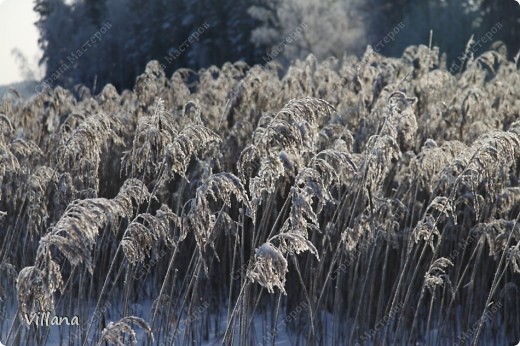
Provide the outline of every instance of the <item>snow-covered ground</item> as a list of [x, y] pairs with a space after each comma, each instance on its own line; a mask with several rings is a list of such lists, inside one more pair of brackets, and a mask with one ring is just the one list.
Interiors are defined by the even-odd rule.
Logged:
[[[153, 345], [177, 345], [192, 344], [208, 346], [223, 344], [223, 340], [226, 329], [227, 307], [223, 308], [218, 314], [208, 311], [209, 304], [203, 304], [189, 315], [177, 320], [176, 331], [172, 330], [168, 336], [163, 335], [158, 339], [156, 335]], [[288, 313], [281, 311], [275, 324], [274, 317], [268, 310], [261, 314], [257, 313], [250, 323], [247, 338], [254, 341], [254, 346], [272, 345], [274, 340], [274, 345], [299, 345], [306, 344], [305, 338], [309, 328], [303, 328], [304, 335], [297, 336], [295, 332], [298, 328], [297, 323], [301, 316], [304, 321], [309, 317], [305, 304], [301, 304]], [[52, 326], [47, 329], [49, 333], [46, 344], [50, 346], [68, 345], [70, 328], [72, 333], [78, 332], [78, 328], [86, 329], [89, 321], [80, 321], [80, 327], [58, 327]], [[317, 317], [321, 322], [320, 330], [315, 330], [320, 344], [331, 345], [338, 342], [331, 335], [333, 316], [327, 312]], [[472, 336], [464, 338], [464, 343], [460, 340], [447, 340], [446, 335], [441, 340], [437, 329], [432, 329], [429, 335], [424, 335], [415, 345], [442, 344], [469, 344]], [[150, 314], [152, 304], [150, 300], [145, 304], [135, 304], [130, 307], [131, 313], [148, 321], [152, 320]], [[100, 308], [106, 318], [106, 323], [115, 322], [121, 317], [119, 308], [108, 305], [106, 309]], [[13, 320], [14, 311], [9, 310], [3, 323], [0, 335], [0, 346], [6, 345], [6, 333]], [[498, 344], [499, 340], [503, 340], [506, 335], [491, 335], [486, 328], [479, 340], [489, 340], [480, 344]], [[374, 346], [380, 344], [380, 339], [368, 337], [363, 340], [354, 340], [354, 345]], [[137, 337], [138, 345], [146, 345], [150, 339], [143, 330], [136, 326], [135, 330]], [[388, 329], [386, 333], [388, 344], [407, 345], [406, 339], [399, 343], [394, 343], [392, 330]], [[91, 338], [89, 344], [96, 344], [101, 333], [97, 331], [96, 336]], [[234, 344], [239, 345], [238, 327], [236, 327]], [[190, 340], [188, 334], [192, 327], [195, 331]], [[388, 326], [383, 324], [379, 332]], [[462, 314], [458, 308], [457, 315]], [[456, 335], [462, 335], [465, 333], [461, 332]], [[91, 316], [100, 316], [92, 313]], [[520, 346], [520, 342], [516, 345]]]

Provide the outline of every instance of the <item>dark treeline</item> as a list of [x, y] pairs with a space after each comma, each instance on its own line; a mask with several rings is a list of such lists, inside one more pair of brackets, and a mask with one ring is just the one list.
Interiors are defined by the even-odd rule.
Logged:
[[[306, 31], [289, 43], [284, 43], [284, 50], [276, 58], [287, 62], [294, 58], [304, 58], [309, 52], [321, 59], [331, 55], [360, 54], [368, 44], [379, 45], [377, 51], [386, 55], [400, 56], [404, 47], [414, 44], [428, 44], [430, 29], [433, 30], [433, 43], [446, 53], [449, 64], [461, 56], [472, 34], [475, 41], [484, 36], [500, 21], [500, 28], [493, 33], [492, 41], [502, 40], [506, 45], [512, 57], [519, 50], [520, 6], [513, 1], [484, 0], [476, 1], [445, 1], [331, 0], [325, 1], [307, 0], [76, 0], [67, 2], [63, 0], [35, 0], [35, 9], [39, 15], [40, 45], [44, 52], [41, 63], [46, 65], [46, 75], [40, 87], [60, 85], [69, 88], [82, 84], [97, 92], [107, 83], [112, 83], [119, 90], [133, 87], [136, 77], [142, 73], [147, 62], [155, 58], [162, 64], [168, 76], [181, 67], [196, 69], [241, 60], [249, 64], [264, 63], [269, 51], [294, 33], [296, 27], [304, 26]], [[472, 50], [476, 56], [485, 51], [490, 45], [478, 41]], [[387, 36], [392, 30], [396, 35]]]
[[[142, 73], [147, 62], [156, 58], [163, 64], [168, 75], [180, 67], [198, 68], [212, 64], [220, 65], [227, 61], [243, 60], [249, 62], [258, 62], [261, 52], [249, 39], [249, 34], [257, 23], [246, 12], [252, 1], [207, 0], [203, 1], [181, 0], [92, 0], [76, 1], [72, 4], [67, 4], [62, 0], [37, 0], [35, 8], [41, 18], [37, 24], [41, 34], [40, 44], [44, 52], [42, 61], [47, 65], [45, 79], [48, 84], [72, 87], [77, 84], [83, 84], [92, 89], [96, 84], [98, 92], [103, 85], [110, 82], [119, 90], [132, 87], [138, 74]], [[193, 35], [202, 32], [196, 41]], [[191, 42], [183, 43], [191, 37]], [[178, 54], [182, 48], [184, 54]]]

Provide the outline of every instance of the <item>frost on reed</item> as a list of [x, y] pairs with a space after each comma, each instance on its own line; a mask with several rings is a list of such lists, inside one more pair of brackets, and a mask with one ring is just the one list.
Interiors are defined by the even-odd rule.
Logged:
[[76, 190], [83, 191], [81, 190], [89, 191], [86, 196], [95, 196], [99, 188], [99, 168], [103, 146], [109, 139], [117, 143], [120, 139], [113, 130], [114, 122], [108, 115], [98, 113], [87, 118], [83, 121], [74, 129], [69, 128], [66, 122], [60, 126], [58, 147], [54, 155], [56, 165], [60, 172], [78, 172], [79, 174], [73, 176], [73, 182]]
[[[175, 173], [187, 179], [186, 172], [191, 159], [193, 156], [201, 158], [208, 153], [211, 153], [220, 144], [221, 139], [217, 134], [207, 127], [202, 124], [200, 118], [196, 117], [193, 122], [188, 125], [181, 130], [170, 143], [166, 146], [163, 158], [163, 162], [165, 169], [165, 176], [172, 178]], [[187, 103], [186, 107], [190, 107]]]
[[456, 218], [451, 200], [445, 197], [437, 196], [429, 205], [422, 219], [417, 224], [412, 233], [415, 243], [417, 243], [421, 240], [424, 240], [430, 246], [432, 250], [435, 250], [435, 238], [439, 238], [441, 235], [438, 226], [442, 216], [443, 222], [450, 217], [455, 225], [457, 224]]
[[[250, 203], [243, 186], [239, 178], [230, 173], [219, 173], [210, 176], [201, 186], [197, 188], [195, 197], [189, 202], [189, 211], [183, 219], [182, 230], [180, 240], [183, 240], [187, 236], [189, 231], [193, 233], [199, 249], [204, 254], [207, 246], [213, 247], [219, 230], [215, 227], [219, 218], [223, 217], [227, 214], [223, 207], [232, 208], [232, 197], [234, 196], [237, 202], [242, 204], [245, 213], [254, 219]], [[212, 202], [222, 202], [223, 204], [220, 210], [216, 214], [212, 206]]]
[[453, 263], [448, 259], [444, 258], [440, 258], [435, 260], [430, 267], [425, 276], [425, 287], [430, 290], [434, 291], [436, 287], [444, 285], [445, 281], [450, 279], [446, 272], [445, 268], [449, 266], [453, 266]]
[[119, 219], [132, 216], [135, 205], [139, 205], [151, 198], [147, 189], [138, 179], [128, 179], [121, 188], [119, 194], [111, 200], [100, 198], [77, 200], [70, 204], [64, 214], [56, 224], [50, 228], [46, 234], [40, 239], [34, 266], [24, 268], [18, 275], [17, 286], [19, 300], [22, 312], [33, 311], [38, 303], [39, 311], [52, 311], [54, 302], [53, 298], [54, 292], [63, 285], [59, 265], [52, 260], [51, 248], [56, 248], [74, 266], [84, 263], [90, 274], [94, 272], [94, 265], [91, 253], [98, 236], [100, 230], [111, 227], [115, 230]]
[[121, 241], [122, 248], [126, 257], [131, 264], [141, 263], [149, 256], [153, 249], [157, 248], [161, 242], [165, 243], [168, 247], [176, 246], [177, 241], [172, 234], [171, 229], [171, 225], [180, 226], [179, 217], [169, 209], [166, 205], [162, 205], [160, 209], [157, 211], [155, 216], [148, 213], [139, 214], [128, 226]]
[[[316, 154], [310, 161], [308, 167], [301, 169], [295, 179], [294, 185], [291, 189], [289, 195], [291, 202], [291, 207], [289, 216], [285, 221], [280, 231], [281, 236], [286, 234], [295, 235], [304, 239], [308, 239], [310, 235], [309, 231], [315, 231], [319, 232], [320, 226], [318, 216], [327, 204], [334, 205], [338, 201], [332, 196], [331, 192], [341, 184], [343, 171], [354, 172], [357, 170], [357, 166], [352, 160], [349, 153], [333, 149], [327, 149]], [[316, 256], [318, 252], [312, 251]]]
[[99, 232], [106, 226], [110, 226], [116, 229], [117, 223], [120, 218], [132, 216], [134, 205], [139, 205], [148, 200], [150, 196], [147, 187], [142, 184], [142, 182], [136, 179], [128, 179], [121, 188], [119, 194], [111, 200], [100, 198], [81, 200], [77, 200], [70, 204], [65, 213], [56, 224], [40, 239], [40, 247], [47, 248], [54, 246], [64, 255], [72, 265], [85, 264], [91, 274], [93, 271], [93, 265], [91, 257], [91, 250], [95, 242]]
[[63, 282], [59, 267], [60, 266], [47, 257], [44, 269], [42, 270], [34, 266], [25, 267], [20, 271], [16, 280], [16, 288], [18, 292], [18, 301], [20, 308], [20, 319], [27, 323], [29, 321], [23, 316], [30, 316], [35, 313], [42, 312], [53, 311], [54, 307], [54, 293], [63, 287]]
[[[10, 121], [5, 114], [0, 114], [0, 155], [1, 159], [0, 164], [0, 183], [3, 187], [3, 180], [6, 175], [10, 173], [13, 173], [20, 169], [19, 163], [14, 154], [12, 153], [6, 140], [15, 131]], [[2, 198], [2, 194], [0, 191], [0, 199]]]
[[[103, 329], [101, 337], [97, 345], [103, 345], [104, 342], [109, 342], [115, 345], [121, 346], [128, 345], [128, 341], [132, 345], [137, 345], [137, 336], [135, 331], [132, 325], [134, 324], [141, 328], [149, 335], [152, 342], [154, 340], [152, 331], [149, 325], [146, 321], [139, 317], [133, 316], [128, 316], [123, 318], [116, 322], [109, 322], [106, 328]], [[125, 341], [125, 335], [128, 335], [130, 339]]]
[[[24, 100], [12, 91], [0, 102], [0, 292], [0, 335], [8, 344], [45, 342], [44, 331], [20, 327], [16, 315], [49, 310], [80, 315], [80, 321], [91, 321], [88, 331], [70, 334], [65, 327], [57, 327], [62, 344], [127, 343], [136, 339], [130, 318], [106, 326], [105, 319], [120, 314], [148, 320], [155, 339], [152, 343], [199, 343], [253, 344], [261, 340], [277, 343], [284, 327], [294, 344], [354, 344], [370, 330], [373, 344], [451, 344], [461, 330], [472, 330], [493, 301], [503, 307], [475, 330], [474, 343], [512, 344], [518, 342], [520, 313], [518, 296], [520, 187], [520, 75], [517, 61], [510, 61], [500, 43], [478, 56], [469, 56], [463, 68], [451, 74], [437, 47], [409, 46], [400, 58], [385, 58], [369, 47], [361, 57], [330, 58], [320, 62], [313, 56], [294, 61], [281, 77], [277, 62], [251, 67], [241, 61], [197, 70], [180, 69], [168, 78], [157, 61], [150, 62], [132, 90], [119, 92], [109, 84], [97, 95], [81, 85], [73, 92], [56, 87]], [[141, 307], [154, 301], [150, 317]], [[291, 314], [304, 301], [309, 309]], [[385, 328], [373, 328], [385, 320]], [[384, 313], [394, 311], [390, 320]]]
[[[287, 167], [296, 167], [287, 171], [294, 171], [308, 159], [308, 154], [314, 151], [319, 129], [325, 119], [330, 116], [334, 109], [329, 103], [323, 100], [311, 98], [305, 98], [296, 100], [292, 100], [280, 111], [273, 117], [265, 119], [265, 127], [259, 126], [253, 135], [253, 145], [246, 147], [240, 156], [238, 169], [242, 178], [250, 178], [249, 185], [254, 206], [260, 204], [263, 199], [264, 193], [270, 194], [274, 192], [276, 183], [280, 177], [284, 176]], [[251, 177], [252, 169], [247, 167], [252, 159], [256, 160], [260, 159], [259, 166], [256, 176]]]
[[[343, 170], [354, 172], [357, 167], [352, 161], [348, 152], [343, 152], [336, 150], [329, 149], [320, 152], [311, 159], [308, 167], [302, 168], [296, 176], [294, 185], [291, 189], [289, 195], [291, 206], [289, 217], [285, 221], [278, 234], [272, 237], [257, 249], [253, 262], [253, 267], [247, 274], [250, 280], [258, 283], [267, 288], [269, 292], [273, 294], [273, 287], [277, 285], [284, 294], [285, 275], [287, 271], [287, 263], [284, 256], [291, 254], [297, 254], [308, 251], [319, 260], [318, 249], [308, 240], [310, 232], [319, 232], [318, 216], [327, 203], [335, 204], [335, 200], [329, 191], [340, 184], [340, 175]], [[280, 243], [276, 248], [272, 243], [276, 241]]]
[[287, 267], [287, 261], [281, 251], [269, 243], [265, 243], [255, 251], [254, 264], [250, 271], [248, 271], [247, 275], [250, 280], [258, 282], [262, 286], [266, 287], [269, 293], [274, 293], [273, 289], [276, 285], [285, 295], [285, 276], [288, 270]]
[[167, 146], [173, 139], [177, 135], [177, 131], [172, 120], [166, 112], [163, 100], [158, 100], [153, 114], [149, 116], [144, 115], [138, 119], [137, 126], [131, 149], [124, 154], [122, 161], [127, 175], [130, 169], [130, 176], [139, 177], [154, 177], [158, 173], [161, 160], [164, 155]]

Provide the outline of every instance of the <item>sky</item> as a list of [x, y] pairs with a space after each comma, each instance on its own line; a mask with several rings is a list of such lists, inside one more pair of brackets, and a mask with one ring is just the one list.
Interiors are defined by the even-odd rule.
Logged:
[[[5, 85], [24, 80], [16, 59], [11, 53], [14, 48], [18, 48], [25, 56], [29, 63], [30, 68], [34, 70], [38, 70], [38, 61], [42, 54], [38, 46], [38, 31], [34, 24], [38, 18], [33, 10], [34, 0], [0, 0], [0, 85]], [[37, 73], [36, 77], [41, 77], [41, 69]]]

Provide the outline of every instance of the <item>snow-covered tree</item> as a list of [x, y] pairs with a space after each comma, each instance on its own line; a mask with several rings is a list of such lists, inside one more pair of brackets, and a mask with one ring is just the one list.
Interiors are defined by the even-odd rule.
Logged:
[[[324, 59], [330, 56], [341, 56], [346, 52], [350, 54], [360, 53], [364, 48], [365, 38], [365, 30], [363, 22], [364, 15], [358, 10], [358, 0], [326, 0], [322, 1], [308, 0], [261, 0], [249, 9], [249, 14], [263, 24], [252, 32], [251, 39], [255, 44], [270, 46], [278, 59], [285, 60], [296, 58], [303, 58], [311, 52], [319, 59]], [[268, 54], [270, 58], [274, 58], [272, 54]]]

